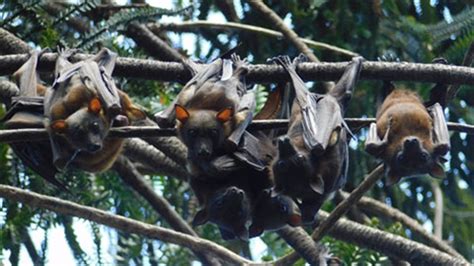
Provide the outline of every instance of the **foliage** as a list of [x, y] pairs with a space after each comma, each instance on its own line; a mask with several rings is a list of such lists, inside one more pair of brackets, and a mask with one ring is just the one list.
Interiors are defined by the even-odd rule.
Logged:
[[[334, 45], [359, 53], [369, 60], [374, 60], [383, 55], [392, 54], [401, 61], [430, 62], [434, 57], [444, 56], [453, 64], [461, 64], [465, 52], [474, 39], [472, 8], [462, 1], [396, 0], [373, 1], [325, 0], [282, 1], [268, 0], [266, 3], [292, 26], [299, 36]], [[146, 59], [149, 55], [126, 35], [127, 26], [132, 22], [160, 21], [165, 13], [188, 20], [221, 18], [221, 11], [213, 0], [193, 1], [194, 9], [184, 14], [173, 11], [150, 7], [97, 12], [99, 6], [109, 1], [79, 1], [75, 4], [33, 0], [27, 1], [4, 0], [0, 5], [1, 26], [37, 48], [63, 46], [80, 47], [86, 52], [95, 52], [100, 47], [109, 47], [123, 56]], [[47, 262], [47, 251], [54, 248], [54, 243], [48, 242], [48, 231], [55, 226], [62, 226], [68, 243], [78, 264], [98, 265], [107, 263], [108, 253], [111, 249], [115, 264], [188, 265], [194, 258], [192, 253], [176, 246], [132, 235], [118, 233], [90, 223], [95, 253], [87, 255], [78, 242], [74, 220], [0, 199], [0, 258], [4, 258], [8, 249], [12, 265], [21, 265], [20, 248], [25, 239], [22, 233], [40, 229], [46, 233], [37, 247], [41, 265]], [[60, 177], [70, 185], [70, 192], [60, 191], [26, 169], [5, 144], [0, 144], [0, 182], [48, 195], [53, 195], [150, 223], [168, 226], [149, 204], [125, 185], [113, 170], [96, 176], [79, 172], [70, 172]], [[469, 260], [474, 259], [470, 248], [474, 239], [474, 229], [471, 216], [474, 211], [474, 136], [452, 132], [452, 150], [447, 165], [448, 177], [440, 183], [445, 203], [443, 237]], [[253, 33], [228, 31], [224, 33], [203, 29], [191, 35], [161, 32], [159, 37], [164, 37], [173, 47], [188, 48], [190, 39], [194, 47], [188, 51], [190, 57], [206, 61], [219, 55], [238, 42], [243, 42], [239, 52], [253, 63], [261, 63], [278, 54], [298, 55], [298, 51], [287, 41]], [[370, 196], [396, 207], [427, 226], [433, 225], [434, 198], [428, 177], [405, 180], [397, 186], [387, 187], [380, 183], [370, 191]], [[170, 104], [182, 85], [131, 79], [116, 79], [119, 86], [152, 114]], [[188, 222], [196, 209], [196, 201], [187, 183], [172, 178], [151, 175], [147, 177], [157, 192], [165, 197]], [[374, 117], [375, 107], [383, 95], [380, 82], [359, 82], [348, 111], [347, 117]], [[389, 259], [380, 254], [326, 236], [323, 240], [330, 248], [332, 253], [348, 265], [360, 263], [387, 264]], [[363, 143], [367, 130], [363, 129], [356, 134], [359, 142], [351, 141], [349, 178], [345, 190], [350, 190], [359, 184], [365, 174], [377, 163], [363, 151]], [[448, 120], [474, 123], [474, 94], [462, 86], [458, 97], [449, 104]], [[255, 244], [223, 241], [214, 225], [208, 225], [196, 228], [199, 235], [223, 245], [242, 255], [250, 257]], [[263, 256], [252, 259], [271, 260], [290, 252], [291, 248], [273, 232], [267, 232], [260, 238], [267, 248]], [[241, 22], [275, 29], [266, 19], [252, 10], [246, 2], [235, 0], [234, 5]], [[371, 218], [370, 226], [418, 240], [411, 232], [390, 220]], [[316, 55], [323, 61], [347, 61], [348, 57], [326, 50], [315, 50]], [[401, 82], [396, 85], [408, 87], [426, 96], [430, 86], [422, 83]], [[256, 91], [258, 109], [262, 106], [268, 94], [264, 86], [258, 85]], [[174, 10], [182, 10], [185, 1], [176, 1]], [[103, 247], [106, 238], [111, 240], [111, 247]], [[316, 81], [313, 89], [320, 90], [320, 84]], [[333, 204], [325, 204], [325, 210], [332, 208]], [[0, 116], [5, 109], [0, 108]]]

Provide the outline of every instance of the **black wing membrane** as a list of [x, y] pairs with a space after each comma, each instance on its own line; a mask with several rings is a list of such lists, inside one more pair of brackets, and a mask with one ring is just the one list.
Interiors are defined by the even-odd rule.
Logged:
[[[34, 51], [27, 62], [13, 75], [17, 80], [19, 87], [19, 97], [12, 97], [12, 105], [9, 109], [5, 118], [5, 126], [10, 129], [27, 128], [44, 128], [43, 121], [43, 97], [38, 96], [36, 90], [38, 82], [38, 75], [36, 70], [38, 59], [42, 52]], [[65, 189], [65, 185], [56, 178], [57, 171], [52, 162], [53, 155], [51, 149], [49, 141], [35, 141], [33, 142], [19, 142], [10, 144], [11, 148], [24, 164], [49, 182], [61, 188]]]

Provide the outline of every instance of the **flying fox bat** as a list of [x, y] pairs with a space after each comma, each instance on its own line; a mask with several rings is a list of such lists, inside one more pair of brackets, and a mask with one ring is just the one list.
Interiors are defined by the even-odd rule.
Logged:
[[[43, 128], [43, 97], [46, 87], [40, 84], [36, 68], [38, 60], [42, 53], [37, 51], [32, 51], [29, 59], [15, 72], [13, 76], [17, 83], [19, 88], [19, 95], [12, 98], [12, 104], [8, 108], [7, 115], [3, 118], [6, 128], [12, 129], [25, 128]], [[55, 178], [57, 171], [52, 162], [53, 155], [50, 146], [49, 141], [35, 141], [33, 142], [19, 142], [10, 144], [11, 148], [24, 164], [51, 183], [61, 188], [65, 188], [64, 184]]]
[[259, 195], [253, 207], [252, 223], [249, 230], [250, 232], [250, 237], [260, 236], [265, 230], [276, 230], [281, 229], [284, 225], [289, 225], [294, 227], [302, 225], [302, 219], [300, 210], [296, 203], [289, 197], [282, 194], [272, 195], [272, 189], [264, 189]]
[[249, 227], [252, 223], [254, 215], [253, 209], [263, 190], [270, 188], [273, 184], [268, 168], [275, 154], [275, 149], [270, 140], [263, 135], [259, 135], [258, 138], [246, 132], [247, 136], [244, 139], [244, 141], [252, 140], [252, 144], [247, 144], [254, 147], [259, 154], [258, 158], [266, 168], [259, 171], [246, 162], [238, 158], [234, 154], [218, 157], [214, 160], [219, 160], [220, 169], [215, 175], [210, 175], [206, 172], [202, 172], [197, 176], [191, 176], [190, 180], [190, 184], [197, 198], [201, 208], [195, 216], [193, 223], [195, 226], [203, 224], [209, 221], [219, 226], [223, 239], [228, 239], [239, 238], [245, 240], [249, 238]]
[[96, 172], [108, 169], [115, 160], [121, 149], [123, 141], [119, 139], [105, 139], [112, 124], [120, 126], [128, 125], [130, 121], [144, 119], [145, 115], [139, 108], [134, 105], [126, 94], [117, 89], [111, 76], [115, 64], [116, 54], [107, 49], [103, 49], [95, 57], [73, 64], [69, 62], [68, 57], [72, 54], [68, 51], [61, 53], [56, 62], [55, 72], [56, 76], [53, 86], [47, 89], [44, 102], [44, 125], [49, 132], [54, 164], [58, 169], [63, 169], [70, 163], [79, 168], [91, 172]]
[[275, 192], [284, 194], [293, 198], [299, 205], [304, 223], [311, 223], [328, 194], [340, 188], [345, 182], [347, 173], [348, 161], [347, 132], [351, 133], [343, 119], [344, 112], [351, 97], [353, 88], [357, 82], [363, 59], [359, 56], [353, 59], [336, 85], [325, 94], [312, 93], [308, 92], [303, 81], [296, 72], [296, 65], [302, 61], [301, 55], [292, 62], [286, 55], [275, 59], [290, 75], [292, 86], [295, 92], [295, 98], [292, 105], [291, 114], [287, 136], [281, 137], [278, 142], [278, 158], [274, 161], [272, 169], [275, 181]]
[[[219, 121], [226, 126], [225, 137], [225, 149], [232, 151], [236, 149], [248, 124], [251, 122], [253, 109], [255, 108], [255, 100], [252, 92], [247, 92], [247, 87], [245, 81], [245, 76], [247, 72], [247, 62], [240, 59], [237, 55], [233, 54], [230, 59], [218, 59], [207, 66], [203, 67], [190, 61], [186, 62], [187, 67], [190, 69], [194, 76], [185, 86], [176, 99], [175, 104], [162, 112], [155, 115], [159, 125], [164, 126], [174, 125], [171, 121], [176, 119], [182, 122], [177, 125], [178, 129], [182, 127], [185, 121], [197, 111], [207, 111], [211, 112], [215, 115], [219, 112], [225, 112], [221, 114], [229, 114], [230, 120]], [[178, 107], [180, 112], [178, 117], [177, 110]]]
[[444, 98], [442, 91], [443, 86], [437, 85], [432, 90], [430, 106], [425, 107], [420, 98], [415, 92], [401, 89], [395, 89], [391, 85], [391, 91], [377, 111], [376, 122], [371, 124], [365, 146], [366, 151], [375, 157], [383, 159], [386, 177], [386, 185], [396, 184], [402, 177], [425, 174], [429, 173], [433, 177], [444, 177], [445, 173], [442, 164], [445, 160], [442, 156], [448, 152], [450, 148], [449, 134], [442, 107], [435, 98], [442, 96], [441, 103]]

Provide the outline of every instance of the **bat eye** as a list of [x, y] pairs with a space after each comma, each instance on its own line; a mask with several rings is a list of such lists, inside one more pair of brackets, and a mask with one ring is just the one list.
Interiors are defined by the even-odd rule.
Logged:
[[90, 127], [90, 129], [92, 133], [96, 133], [100, 132], [100, 127], [98, 122], [93, 122]]
[[197, 130], [193, 129], [189, 129], [188, 132], [189, 135], [194, 137], [195, 136], [197, 135]]
[[296, 158], [298, 162], [303, 162], [305, 158], [304, 155], [300, 154], [298, 154]]
[[214, 137], [218, 136], [218, 130], [216, 129], [211, 129], [211, 135]]
[[285, 204], [281, 204], [280, 206], [280, 210], [282, 213], [286, 213], [288, 209], [288, 208]]
[[281, 160], [277, 162], [277, 168], [280, 170], [285, 170], [287, 168], [287, 164], [286, 161]]
[[429, 158], [429, 155], [427, 153], [423, 152], [421, 156], [421, 158], [423, 162], [427, 162]]

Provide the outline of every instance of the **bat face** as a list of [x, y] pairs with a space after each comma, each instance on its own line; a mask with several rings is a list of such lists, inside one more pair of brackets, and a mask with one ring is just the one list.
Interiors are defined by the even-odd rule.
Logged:
[[226, 111], [227, 109], [220, 112], [217, 112], [209, 110], [187, 110], [183, 107], [176, 105], [176, 116], [180, 123], [178, 126], [178, 133], [183, 142], [188, 148], [189, 156], [192, 160], [207, 161], [215, 155], [222, 147], [225, 139], [225, 123], [231, 119], [231, 114]]
[[81, 109], [67, 118], [66, 121], [68, 128], [66, 134], [66, 138], [71, 145], [77, 149], [93, 153], [98, 151], [102, 149], [104, 143], [106, 128], [106, 124], [104, 120], [100, 115], [92, 113], [84, 109]]
[[294, 181], [294, 177], [302, 178], [309, 176], [313, 171], [314, 173], [313, 166], [308, 154], [299, 152], [295, 150], [288, 137], [284, 137], [279, 139], [278, 146], [279, 154], [277, 159], [273, 165], [273, 172], [276, 185], [275, 186], [275, 192], [290, 193], [291, 191], [295, 191], [298, 189], [292, 189], [287, 191], [286, 188], [293, 187], [296, 185]]
[[249, 226], [251, 222], [251, 212], [249, 199], [244, 191], [234, 186], [232, 186], [216, 191], [214, 194], [209, 200], [206, 210], [202, 210], [197, 213], [193, 221], [193, 225], [198, 225], [203, 224], [208, 221], [211, 221], [226, 231], [230, 232], [237, 237], [243, 240], [247, 240], [249, 236]]
[[277, 230], [286, 225], [297, 226], [301, 225], [302, 221], [300, 210], [294, 201], [290, 197], [280, 194], [272, 195], [271, 189], [264, 189], [261, 193], [257, 201], [254, 211], [253, 223], [250, 228], [250, 237], [254, 237], [260, 235], [265, 230]]

